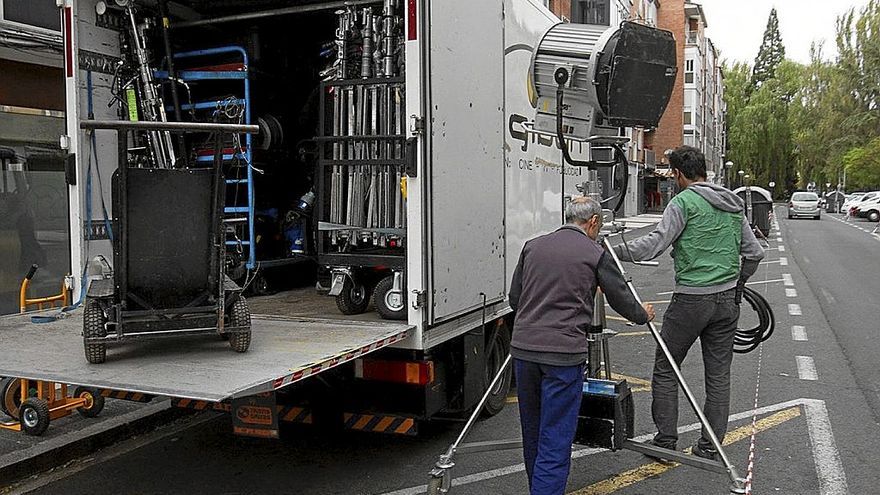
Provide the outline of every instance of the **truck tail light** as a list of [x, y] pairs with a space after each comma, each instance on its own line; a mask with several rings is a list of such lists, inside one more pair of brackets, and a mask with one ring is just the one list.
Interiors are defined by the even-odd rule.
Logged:
[[434, 381], [434, 363], [430, 361], [393, 361], [373, 359], [357, 359], [355, 363], [355, 376], [360, 379], [418, 385], [426, 385]]

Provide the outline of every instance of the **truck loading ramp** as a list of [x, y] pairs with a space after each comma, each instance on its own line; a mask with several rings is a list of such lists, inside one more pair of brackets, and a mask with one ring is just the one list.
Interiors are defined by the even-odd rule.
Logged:
[[226, 341], [208, 336], [132, 341], [108, 346], [107, 363], [95, 365], [87, 363], [82, 351], [82, 311], [76, 311], [66, 318], [48, 323], [31, 323], [30, 314], [0, 317], [0, 376], [42, 380], [129, 392], [215, 402], [275, 390], [405, 339], [412, 327], [404, 324], [383, 322], [363, 322], [261, 315], [252, 316], [252, 343], [249, 351], [241, 354], [231, 351]]

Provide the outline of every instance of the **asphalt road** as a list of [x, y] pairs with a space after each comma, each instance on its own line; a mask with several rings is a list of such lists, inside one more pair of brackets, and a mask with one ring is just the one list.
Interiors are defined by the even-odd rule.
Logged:
[[[750, 284], [768, 299], [776, 315], [776, 333], [755, 352], [735, 356], [728, 454], [742, 476], [752, 473], [752, 493], [813, 494], [877, 494], [880, 430], [877, 423], [880, 373], [876, 365], [880, 347], [877, 334], [880, 329], [880, 236], [869, 233], [877, 225], [855, 220], [858, 228], [842, 223], [836, 215], [823, 215], [822, 221], [786, 220], [782, 208], [778, 227], [770, 235], [766, 259]], [[330, 435], [307, 429], [286, 429], [280, 442], [234, 438], [227, 418], [201, 415], [186, 423], [173, 425], [146, 436], [128, 441], [18, 487], [16, 491], [46, 494], [89, 493], [177, 493], [422, 494], [429, 469], [457, 434], [461, 425], [441, 424], [425, 428], [418, 439], [351, 433]], [[725, 494], [729, 485], [726, 476], [685, 466], [660, 465], [630, 451], [606, 452], [576, 447], [568, 489], [569, 494]], [[649, 382], [655, 344], [644, 328], [628, 326], [610, 313], [609, 327], [621, 333], [610, 342], [614, 372], [629, 377], [636, 396], [636, 436], [652, 434]], [[453, 494], [519, 494], [528, 491], [518, 450], [459, 456], [454, 472]], [[660, 324], [673, 286], [671, 259], [665, 254], [658, 268], [628, 266], [643, 299], [656, 305]], [[519, 431], [515, 397], [497, 417], [479, 423], [469, 439], [475, 441], [516, 437]], [[702, 366], [697, 345], [682, 366], [685, 378], [698, 397], [702, 397]], [[680, 425], [691, 425], [697, 419], [682, 398]], [[681, 435], [679, 449], [690, 446], [698, 436], [693, 430]], [[753, 326], [754, 314], [744, 307], [741, 326]], [[747, 469], [751, 445], [755, 446], [752, 469]]]

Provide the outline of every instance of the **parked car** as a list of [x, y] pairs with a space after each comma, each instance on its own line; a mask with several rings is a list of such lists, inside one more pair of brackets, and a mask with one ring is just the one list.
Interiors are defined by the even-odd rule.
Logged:
[[841, 208], [841, 213], [848, 213], [854, 204], [860, 201], [865, 194], [868, 194], [865, 192], [855, 192], [848, 195]]
[[858, 200], [853, 202], [850, 206], [849, 214], [852, 216], [859, 216], [860, 208], [863, 203], [869, 202], [875, 199], [880, 198], [880, 191], [871, 191], [866, 193]]
[[794, 192], [788, 204], [788, 219], [799, 217], [809, 217], [817, 220], [821, 218], [821, 210], [819, 204], [819, 198], [817, 194], [813, 192]]
[[856, 208], [856, 216], [867, 219], [872, 222], [876, 222], [880, 221], [880, 194], [870, 199], [861, 201]]

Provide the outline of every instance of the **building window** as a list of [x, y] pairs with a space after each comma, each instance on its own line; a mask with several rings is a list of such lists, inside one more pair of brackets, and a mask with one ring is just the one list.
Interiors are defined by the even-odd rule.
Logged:
[[694, 83], [694, 59], [687, 59], [685, 65], [685, 83]]
[[61, 30], [60, 13], [55, 0], [0, 0], [0, 20], [8, 22], [60, 32]]
[[692, 113], [689, 111], [685, 111], [684, 114], [684, 124], [687, 125], [691, 125], [692, 123]]
[[610, 0], [577, 0], [572, 3], [572, 20], [579, 23], [605, 25], [610, 26]]

